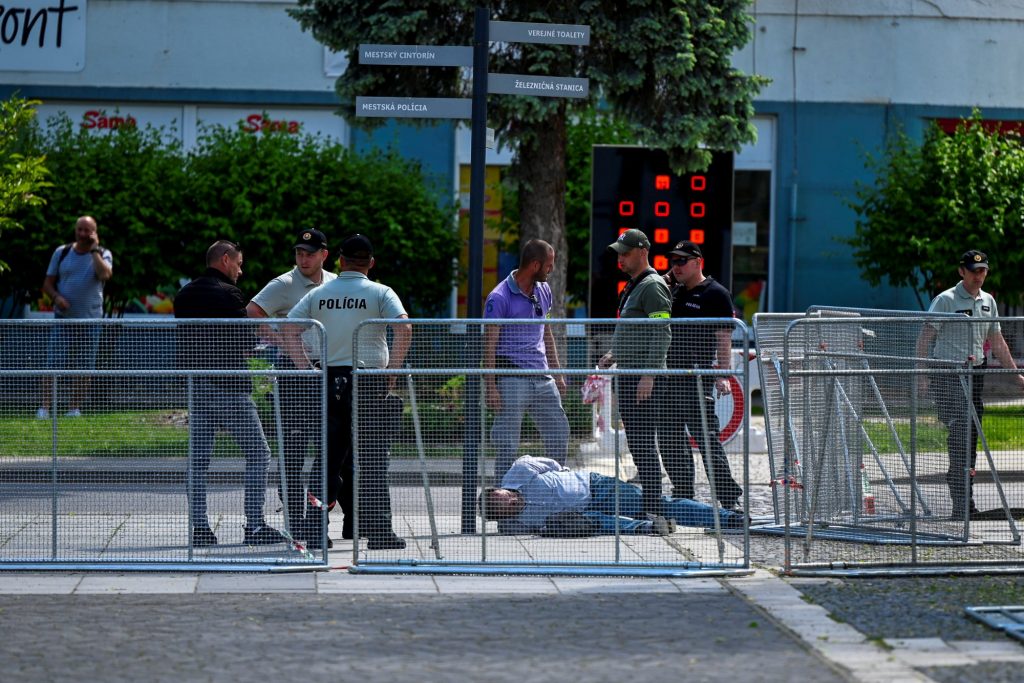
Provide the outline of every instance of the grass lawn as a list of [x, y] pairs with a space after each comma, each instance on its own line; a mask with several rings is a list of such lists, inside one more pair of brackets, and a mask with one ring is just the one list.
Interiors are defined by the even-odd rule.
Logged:
[[[115, 457], [185, 457], [188, 447], [186, 412], [180, 411], [131, 411], [104, 413], [88, 413], [81, 418], [58, 418], [58, 456]], [[12, 457], [51, 457], [52, 421], [26, 416], [0, 418], [0, 459]], [[983, 423], [990, 450], [1024, 451], [1024, 409], [1016, 406], [995, 406], [986, 408]], [[917, 421], [918, 451], [944, 452], [946, 448], [946, 429], [931, 416]], [[445, 435], [427, 433], [426, 457], [461, 457], [461, 430]], [[880, 450], [891, 450], [891, 434], [886, 424], [877, 418], [865, 423], [866, 431]], [[231, 439], [222, 433], [217, 438], [214, 457], [237, 457], [241, 454]], [[393, 442], [392, 449], [394, 457], [417, 457], [415, 443], [409, 438], [408, 442]], [[901, 421], [895, 424], [897, 432], [905, 448], [909, 446], [909, 423]], [[457, 445], [453, 447], [438, 442], [449, 438]], [[530, 439], [524, 433], [524, 449]], [[276, 451], [275, 443], [270, 443], [271, 450]]]
[[[983, 416], [983, 427], [990, 450], [1007, 451], [1024, 451], [1024, 408], [1013, 406], [986, 407]], [[946, 450], [946, 427], [933, 417], [920, 418], [917, 423], [917, 437], [918, 451], [937, 451], [941, 452]], [[881, 419], [874, 419], [864, 425], [867, 433], [878, 448], [887, 450], [892, 437], [888, 427]], [[910, 425], [905, 420], [895, 423], [896, 431], [905, 449], [909, 447]]]
[[[115, 457], [185, 457], [188, 451], [188, 435], [184, 411], [131, 411], [111, 413], [88, 413], [80, 418], [57, 418], [58, 456]], [[52, 457], [52, 420], [36, 420], [31, 414], [24, 417], [0, 419], [0, 459], [11, 457]], [[222, 434], [217, 439], [214, 456], [238, 455], [237, 446]]]

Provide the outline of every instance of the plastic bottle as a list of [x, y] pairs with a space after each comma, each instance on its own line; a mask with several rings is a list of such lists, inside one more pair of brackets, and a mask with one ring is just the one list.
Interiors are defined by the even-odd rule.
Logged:
[[862, 485], [862, 510], [864, 514], [873, 515], [876, 513], [875, 506], [875, 499], [872, 491], [870, 482], [864, 465], [862, 462], [860, 470]]

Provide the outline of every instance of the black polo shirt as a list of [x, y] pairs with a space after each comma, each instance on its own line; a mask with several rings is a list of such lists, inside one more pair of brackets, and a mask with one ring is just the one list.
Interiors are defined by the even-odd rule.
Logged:
[[[236, 370], [248, 369], [247, 358], [255, 346], [256, 340], [253, 327], [245, 326], [190, 325], [178, 328], [177, 339], [179, 366], [186, 369], [203, 369]], [[208, 268], [205, 273], [182, 287], [174, 300], [174, 314], [176, 318], [246, 318], [246, 301], [242, 293], [228, 277], [216, 269]], [[211, 380], [211, 384], [226, 390], [249, 392], [252, 387], [251, 379], [222, 377]]]
[[[689, 290], [681, 282], [672, 289], [673, 302], [671, 312], [672, 318], [734, 318], [731, 293], [711, 277], [706, 277], [704, 281]], [[674, 368], [710, 367], [716, 356], [716, 331], [731, 330], [731, 326], [705, 325], [697, 326], [673, 325], [672, 340], [667, 359], [667, 367]]]

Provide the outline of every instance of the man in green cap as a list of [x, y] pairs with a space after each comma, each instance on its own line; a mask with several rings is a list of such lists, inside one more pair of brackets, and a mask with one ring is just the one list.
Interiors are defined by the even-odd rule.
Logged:
[[[649, 263], [650, 242], [642, 230], [628, 229], [609, 248], [616, 252], [619, 268], [630, 277], [619, 297], [618, 318], [633, 318], [664, 319], [665, 325], [618, 324], [614, 332], [610, 350], [598, 362], [599, 368], [609, 368], [615, 363], [619, 369], [656, 370], [665, 368], [667, 351], [671, 341], [669, 321], [672, 305], [670, 291], [663, 279]], [[653, 399], [654, 375], [622, 375], [617, 377], [618, 406], [626, 433], [627, 443], [637, 469], [642, 493], [642, 513], [661, 515], [662, 469], [656, 446], [658, 407]]]

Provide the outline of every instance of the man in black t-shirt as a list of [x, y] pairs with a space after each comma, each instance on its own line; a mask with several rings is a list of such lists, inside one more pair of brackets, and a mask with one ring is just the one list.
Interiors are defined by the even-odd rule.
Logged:
[[[245, 523], [243, 541], [246, 545], [269, 545], [286, 542], [285, 536], [264, 521], [264, 507], [270, 451], [251, 395], [252, 381], [248, 375], [216, 375], [215, 372], [248, 370], [247, 359], [256, 344], [255, 326], [201, 322], [177, 326], [177, 352], [179, 366], [184, 369], [212, 371], [210, 376], [197, 376], [192, 383], [189, 399], [190, 464], [189, 491], [192, 547], [215, 546], [219, 541], [210, 524], [207, 507], [207, 479], [216, 435], [220, 430], [228, 431], [245, 456], [244, 495]], [[206, 251], [206, 272], [184, 286], [174, 298], [174, 314], [176, 318], [218, 319], [246, 319], [246, 301], [236, 284], [242, 272], [243, 254], [238, 245], [226, 240], [218, 240]]]
[[[705, 470], [713, 473], [716, 496], [722, 508], [734, 508], [743, 491], [733, 478], [720, 439], [714, 403], [713, 390], [722, 394], [731, 392], [728, 379], [722, 376], [715, 381], [695, 376], [659, 376], [655, 392], [659, 408], [658, 439], [663, 463], [673, 485], [673, 497], [693, 499], [695, 471], [690, 437], [702, 454]], [[682, 240], [670, 253], [671, 269], [664, 277], [672, 290], [672, 340], [667, 356], [667, 367], [672, 368], [731, 368], [731, 325], [706, 324], [688, 325], [679, 318], [734, 318], [731, 295], [724, 286], [703, 274], [702, 252], [696, 243]], [[700, 401], [704, 401], [704, 420], [701, 413]]]

